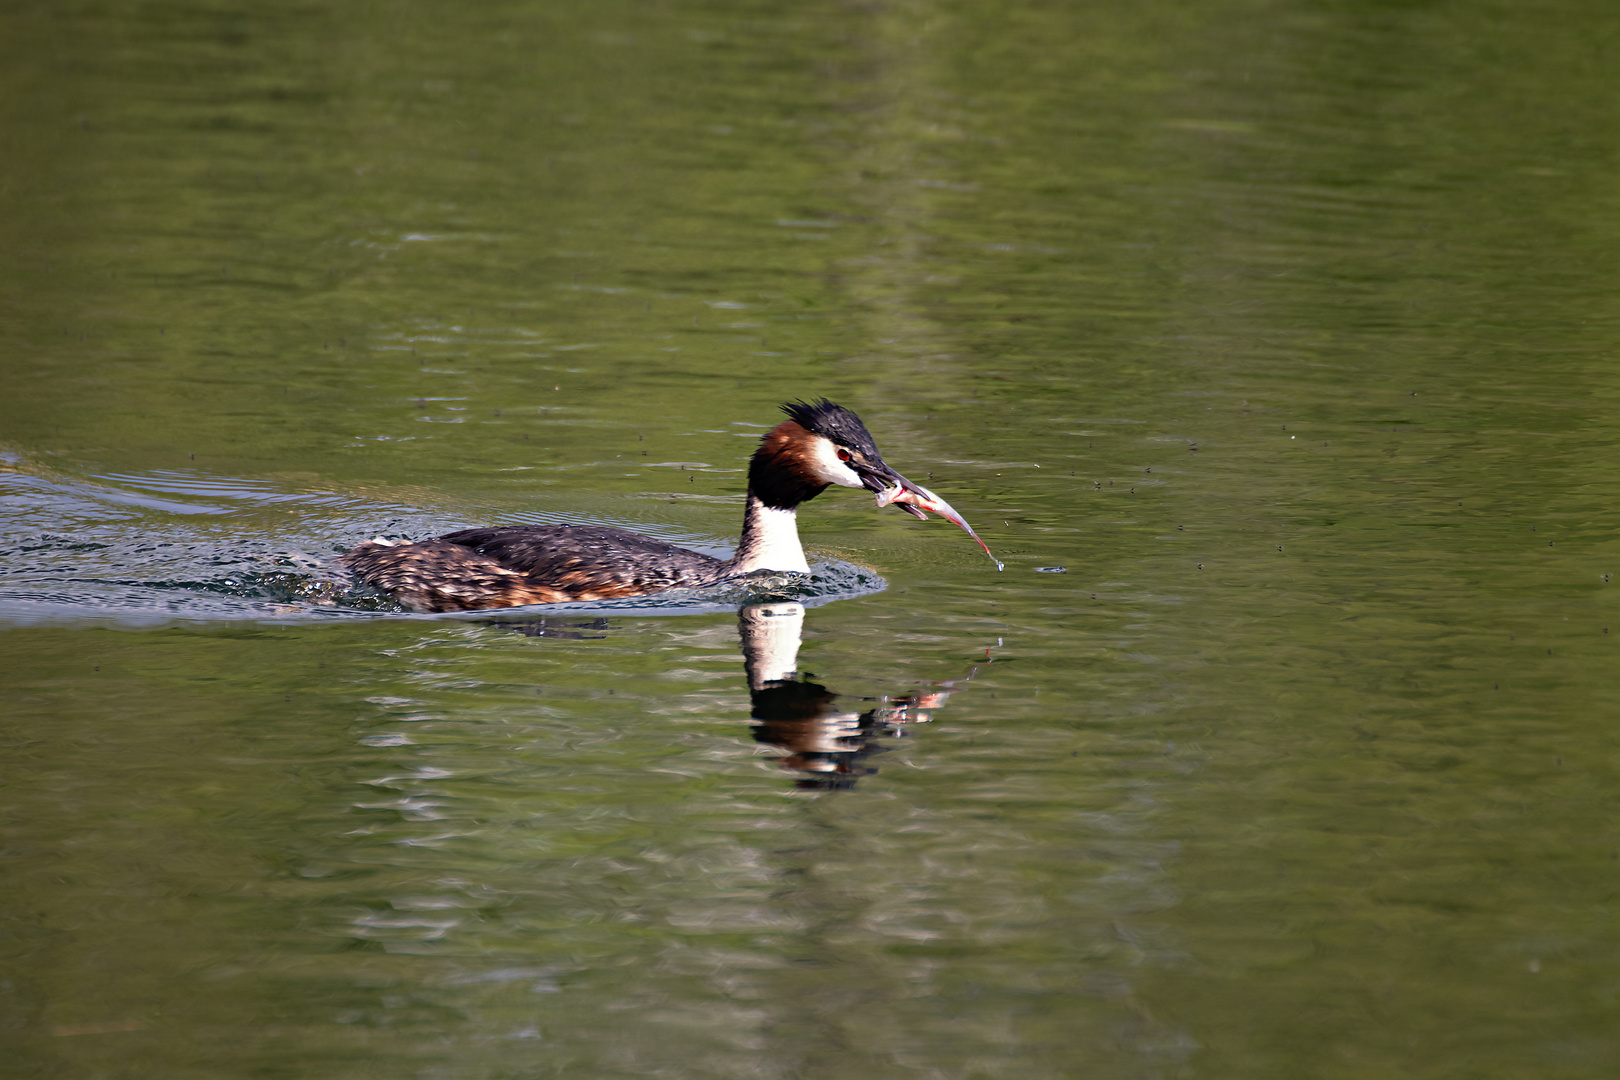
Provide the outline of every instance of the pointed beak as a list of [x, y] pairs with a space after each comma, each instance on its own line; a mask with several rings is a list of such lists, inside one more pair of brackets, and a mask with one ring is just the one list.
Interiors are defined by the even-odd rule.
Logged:
[[[977, 535], [967, 521], [944, 500], [922, 486], [914, 484], [884, 464], [880, 473], [877, 469], [862, 475], [863, 481], [876, 492], [876, 502], [879, 507], [895, 504], [919, 519], [926, 519], [926, 512], [931, 512], [953, 523], [966, 532], [996, 564], [1000, 571], [1004, 566]], [[880, 487], [873, 487], [874, 478], [879, 478]]]
[[[850, 463], [866, 488], [878, 494], [880, 507], [887, 505], [894, 500], [892, 493], [907, 490], [914, 492], [921, 490], [881, 460], [858, 459]], [[908, 507], [906, 508], [921, 518], [926, 516]], [[883, 496], [887, 493], [891, 494], [887, 500]]]

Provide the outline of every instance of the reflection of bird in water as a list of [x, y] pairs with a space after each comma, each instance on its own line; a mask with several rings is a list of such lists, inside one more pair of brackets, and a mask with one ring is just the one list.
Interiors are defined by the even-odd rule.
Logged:
[[895, 472], [882, 459], [863, 423], [853, 412], [824, 399], [815, 403], [795, 402], [782, 406], [789, 418], [764, 435], [751, 460], [743, 528], [735, 556], [724, 561], [631, 532], [607, 527], [572, 525], [533, 525], [474, 528], [419, 542], [372, 540], [342, 555], [339, 561], [367, 583], [394, 595], [402, 604], [415, 611], [479, 610], [539, 603], [600, 600], [639, 595], [679, 586], [701, 586], [757, 571], [809, 572], [796, 529], [796, 508], [833, 484], [875, 491], [879, 507], [894, 503], [921, 519], [931, 510], [974, 535], [967, 522], [944, 501]]
[[797, 678], [796, 664], [805, 609], [797, 603], [769, 603], [744, 606], [738, 614], [752, 706], [754, 740], [785, 751], [776, 761], [785, 769], [799, 773], [797, 786], [803, 789], [834, 790], [852, 788], [858, 777], [878, 771], [864, 761], [886, 750], [874, 738], [903, 736], [905, 724], [932, 720], [931, 711], [945, 704], [955, 683], [942, 684], [946, 688], [896, 698], [848, 699], [873, 706], [862, 712], [849, 711], [838, 704], [840, 696], [820, 684]]

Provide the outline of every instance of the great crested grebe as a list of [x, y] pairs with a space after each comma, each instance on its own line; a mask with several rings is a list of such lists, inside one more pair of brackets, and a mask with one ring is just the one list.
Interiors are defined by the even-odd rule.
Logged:
[[467, 529], [420, 542], [375, 539], [340, 555], [340, 563], [369, 584], [387, 592], [415, 612], [444, 612], [635, 596], [679, 586], [701, 586], [757, 571], [809, 572], [796, 528], [796, 508], [833, 484], [874, 491], [879, 507], [894, 503], [920, 519], [930, 510], [963, 528], [990, 554], [965, 520], [943, 500], [895, 472], [883, 460], [864, 425], [854, 412], [825, 400], [791, 402], [781, 407], [790, 417], [765, 434], [750, 461], [744, 525], [735, 556], [725, 561], [621, 529], [586, 525], [517, 525]]

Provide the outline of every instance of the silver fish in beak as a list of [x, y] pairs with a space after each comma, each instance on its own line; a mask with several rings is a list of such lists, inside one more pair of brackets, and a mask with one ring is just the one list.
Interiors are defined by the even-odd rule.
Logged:
[[996, 565], [999, 571], [1004, 571], [1004, 564], [997, 560], [983, 540], [979, 538], [967, 521], [944, 500], [925, 488], [895, 475], [899, 481], [877, 491], [876, 502], [880, 508], [892, 503], [916, 517], [926, 520], [926, 512], [932, 512], [955, 524], [966, 532], [980, 546]]

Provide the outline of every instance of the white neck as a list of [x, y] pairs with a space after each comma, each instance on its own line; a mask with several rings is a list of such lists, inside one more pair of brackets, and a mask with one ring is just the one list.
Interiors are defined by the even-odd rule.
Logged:
[[795, 510], [767, 508], [751, 491], [747, 497], [744, 526], [736, 554], [731, 561], [731, 573], [738, 574], [761, 570], [809, 572], [797, 531]]

